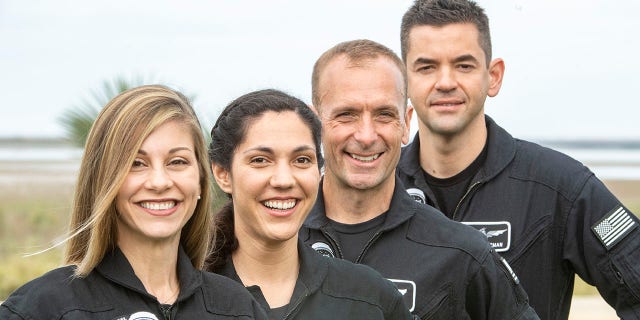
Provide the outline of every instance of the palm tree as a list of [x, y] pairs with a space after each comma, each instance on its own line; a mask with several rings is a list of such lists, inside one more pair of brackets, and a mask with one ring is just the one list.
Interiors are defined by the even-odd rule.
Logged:
[[129, 89], [141, 85], [151, 83], [141, 78], [135, 78], [128, 80], [120, 75], [111, 81], [107, 80], [103, 82], [101, 90], [91, 90], [91, 100], [85, 100], [79, 105], [74, 106], [64, 112], [58, 120], [66, 131], [67, 138], [70, 142], [79, 147], [84, 147], [86, 139], [92, 125], [103, 106], [107, 104], [112, 98]]
[[[128, 80], [120, 75], [111, 81], [107, 80], [103, 82], [101, 90], [95, 90], [91, 91], [92, 100], [88, 101], [84, 100], [82, 104], [66, 110], [58, 120], [65, 129], [67, 135], [67, 139], [76, 146], [80, 147], [84, 147], [90, 129], [102, 108], [113, 98], [119, 94], [129, 89], [145, 84], [158, 83], [158, 82], [144, 79], [139, 77]], [[214, 183], [215, 192], [214, 208], [220, 208], [227, 200], [223, 191]], [[203, 128], [203, 133], [208, 145], [211, 139], [206, 129], [211, 126], [201, 121]], [[192, 103], [195, 99], [195, 95], [189, 95], [185, 94]], [[202, 115], [197, 117], [203, 119]]]

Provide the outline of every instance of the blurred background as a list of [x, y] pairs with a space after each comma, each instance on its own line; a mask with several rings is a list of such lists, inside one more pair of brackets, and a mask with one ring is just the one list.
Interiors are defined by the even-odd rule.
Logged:
[[[310, 81], [312, 65], [320, 54], [338, 42], [361, 38], [375, 40], [400, 53], [399, 34], [401, 16], [413, 1], [351, 0], [300, 1], [286, 0], [259, 1], [255, 0], [225, 1], [186, 0], [90, 1], [0, 0], [0, 225], [0, 302], [20, 284], [60, 264], [61, 249], [26, 258], [22, 255], [47, 248], [65, 231], [75, 176], [82, 151], [77, 130], [88, 124], [79, 121], [96, 113], [109, 98], [127, 86], [155, 83], [166, 84], [190, 96], [207, 132], [224, 106], [235, 98], [249, 91], [271, 87], [286, 91], [310, 103]], [[494, 57], [504, 58], [507, 72], [499, 96], [487, 100], [485, 112], [515, 136], [558, 149], [587, 164], [633, 212], [640, 213], [640, 111], [634, 98], [640, 90], [639, 69], [636, 54], [640, 48], [640, 20], [634, 16], [640, 9], [639, 0], [604, 1], [480, 0], [490, 19]], [[578, 281], [576, 294], [590, 298], [598, 292]], [[598, 302], [588, 302], [587, 311]]]

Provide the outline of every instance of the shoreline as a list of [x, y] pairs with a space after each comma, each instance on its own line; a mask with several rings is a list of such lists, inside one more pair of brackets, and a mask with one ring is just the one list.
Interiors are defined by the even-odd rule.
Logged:
[[[25, 161], [21, 160], [0, 160], [0, 186], [5, 192], [9, 192], [18, 185], [26, 185], [38, 189], [44, 189], [49, 188], [53, 185], [71, 187], [75, 184], [80, 163], [80, 158], [74, 159], [34, 160]], [[602, 182], [626, 205], [640, 207], [640, 178], [601, 178]]]

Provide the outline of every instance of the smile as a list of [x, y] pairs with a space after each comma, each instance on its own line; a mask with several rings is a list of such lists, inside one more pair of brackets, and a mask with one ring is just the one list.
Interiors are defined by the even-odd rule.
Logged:
[[377, 154], [369, 156], [361, 156], [351, 153], [350, 152], [350, 156], [355, 159], [361, 161], [366, 162], [370, 162], [376, 160], [380, 155], [381, 154]]
[[273, 200], [265, 201], [264, 200], [263, 205], [271, 209], [283, 210], [287, 210], [292, 208], [296, 205], [296, 201], [295, 199], [291, 199], [289, 200]]
[[152, 210], [165, 210], [170, 209], [176, 206], [176, 202], [174, 201], [166, 201], [162, 202], [141, 202], [140, 205], [144, 208]]

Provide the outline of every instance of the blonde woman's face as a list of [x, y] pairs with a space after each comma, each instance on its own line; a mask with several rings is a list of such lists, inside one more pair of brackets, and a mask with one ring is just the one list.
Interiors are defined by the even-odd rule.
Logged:
[[116, 200], [116, 206], [118, 213], [118, 242], [121, 246], [122, 242], [167, 241], [179, 241], [181, 230], [193, 214], [201, 191], [199, 167], [195, 152], [194, 141], [187, 126], [179, 122], [169, 121], [155, 129], [144, 141], [118, 193]]

